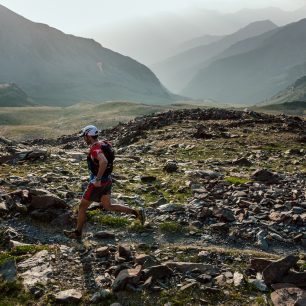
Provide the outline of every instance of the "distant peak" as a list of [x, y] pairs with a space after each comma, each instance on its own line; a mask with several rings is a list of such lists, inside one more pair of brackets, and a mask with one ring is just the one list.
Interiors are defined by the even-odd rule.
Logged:
[[260, 24], [275, 25], [275, 26], [277, 25], [270, 20], [268, 19], [264, 19], [266, 20], [261, 20], [255, 21], [250, 23], [249, 25], [255, 25]]
[[247, 25], [241, 29], [247, 29], [257, 27], [261, 26], [260, 27], [266, 26], [267, 27], [276, 27], [274, 28], [278, 27], [277, 25], [270, 20], [268, 19], [264, 19], [266, 20], [261, 20], [252, 22]]

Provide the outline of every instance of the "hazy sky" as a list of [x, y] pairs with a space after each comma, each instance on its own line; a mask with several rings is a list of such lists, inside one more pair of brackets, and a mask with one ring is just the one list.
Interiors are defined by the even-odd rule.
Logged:
[[0, 0], [0, 4], [33, 21], [45, 23], [57, 28], [67, 33], [77, 34], [84, 31], [84, 29], [88, 29], [108, 23], [110, 23], [139, 16], [143, 16], [161, 12], [181, 13], [185, 10], [199, 8], [217, 10], [223, 12], [230, 12], [246, 8], [260, 8], [272, 6], [287, 10], [294, 10], [306, 4], [306, 0], [209, 0], [114, 0], [34, 0]]

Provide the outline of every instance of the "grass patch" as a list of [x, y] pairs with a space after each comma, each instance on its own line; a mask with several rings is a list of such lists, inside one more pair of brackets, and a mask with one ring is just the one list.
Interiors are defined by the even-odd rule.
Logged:
[[24, 255], [28, 255], [36, 253], [43, 250], [49, 250], [50, 248], [49, 246], [39, 245], [25, 245], [21, 246], [18, 246], [11, 250], [0, 253], [0, 265], [10, 259], [15, 259], [17, 262], [23, 259], [24, 259]]
[[259, 149], [266, 151], [277, 151], [281, 150], [282, 146], [281, 148], [281, 145], [273, 143], [269, 144], [268, 144], [260, 146]]
[[215, 301], [223, 301], [224, 295], [221, 290], [214, 292], [207, 292], [198, 288], [193, 288], [181, 291], [176, 288], [175, 289], [165, 290], [161, 292], [158, 300], [157, 305], [164, 305], [170, 302], [174, 306], [196, 305], [195, 306], [203, 305], [202, 300], [209, 301], [209, 305], [215, 305]]
[[300, 272], [302, 272], [306, 271], [306, 262], [304, 261], [300, 262], [297, 263], [297, 264], [299, 268]]
[[160, 195], [158, 194], [154, 194], [151, 192], [146, 193], [148, 192], [141, 194], [141, 197], [147, 206], [148, 203], [156, 202], [160, 197]]
[[246, 178], [237, 177], [231, 176], [227, 177], [225, 177], [225, 181], [235, 185], [247, 184], [246, 183], [250, 182], [250, 180]]
[[159, 227], [160, 231], [164, 233], [180, 233], [184, 231], [184, 230], [183, 226], [178, 223], [174, 221], [165, 221], [161, 223], [160, 222]]
[[256, 302], [255, 306], [267, 305], [271, 305], [272, 304], [268, 304], [265, 296], [261, 295], [259, 297], [258, 295], [255, 299], [255, 303]]
[[200, 261], [200, 259], [197, 254], [185, 254], [184, 252], [182, 253], [178, 253], [176, 256], [177, 260], [181, 262], [186, 262], [199, 263]]
[[135, 220], [135, 221], [131, 223], [128, 227], [128, 230], [132, 232], [135, 232], [140, 233], [145, 231], [146, 230], [144, 226], [141, 224], [139, 220]]
[[28, 292], [26, 292], [23, 286], [19, 281], [11, 282], [7, 282], [0, 280], [0, 304], [1, 306], [8, 305], [34, 305], [33, 296]]
[[92, 211], [88, 211], [87, 214], [90, 220], [97, 221], [98, 223], [112, 227], [124, 227], [131, 223], [130, 222], [127, 218], [128, 217], [116, 216], [110, 215], [106, 215], [100, 212]]

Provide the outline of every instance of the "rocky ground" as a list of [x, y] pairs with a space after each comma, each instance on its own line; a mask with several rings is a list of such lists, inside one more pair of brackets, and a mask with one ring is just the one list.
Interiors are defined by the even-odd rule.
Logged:
[[246, 111], [235, 111], [216, 109], [196, 109], [175, 111], [137, 118], [133, 121], [102, 132], [102, 137], [112, 141], [116, 149], [114, 176], [113, 201], [136, 207], [145, 206], [148, 220], [143, 227], [133, 217], [102, 211], [95, 202], [88, 211], [88, 220], [82, 241], [71, 241], [64, 236], [62, 230], [73, 227], [79, 199], [87, 180], [85, 144], [74, 135], [53, 139], [40, 139], [19, 143], [2, 138], [0, 142], [0, 277], [0, 305], [120, 305], [222, 305], [305, 305], [306, 271], [305, 255], [306, 241], [306, 121], [299, 117], [275, 116]]

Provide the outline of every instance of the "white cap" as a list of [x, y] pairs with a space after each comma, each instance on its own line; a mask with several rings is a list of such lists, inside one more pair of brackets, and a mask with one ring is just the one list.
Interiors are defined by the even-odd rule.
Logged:
[[90, 136], [94, 136], [98, 135], [99, 131], [98, 130], [95, 126], [91, 125], [87, 125], [89, 126], [84, 127], [80, 132], [79, 136], [83, 136], [87, 135]]

